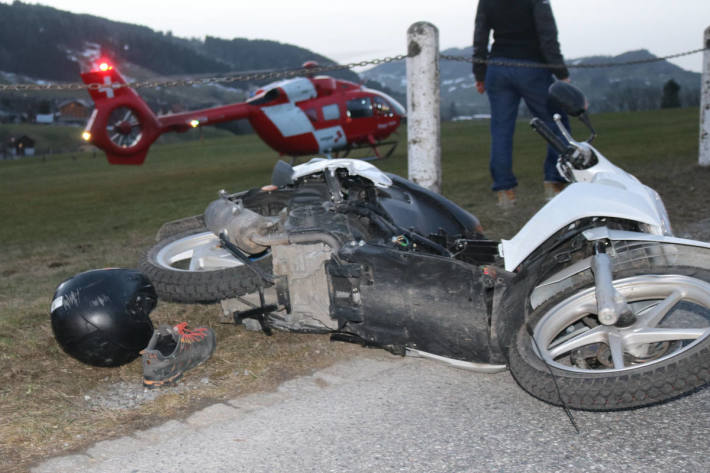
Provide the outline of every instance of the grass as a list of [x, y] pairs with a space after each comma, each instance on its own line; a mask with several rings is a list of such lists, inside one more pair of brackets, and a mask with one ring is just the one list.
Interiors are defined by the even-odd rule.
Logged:
[[[115, 369], [102, 369], [85, 366], [64, 355], [52, 337], [48, 311], [53, 292], [59, 282], [81, 271], [108, 266], [134, 267], [163, 222], [201, 212], [221, 188], [234, 191], [267, 183], [277, 156], [254, 136], [214, 135], [208, 139], [155, 145], [143, 167], [112, 166], [92, 153], [75, 153], [0, 163], [0, 238], [3, 250], [0, 268], [0, 470], [23, 471], [32, 461], [80, 448], [91, 442], [178, 417], [206, 403], [274, 386], [287, 377], [309, 372], [344, 356], [351, 356], [359, 348], [329, 343], [324, 336], [281, 334], [269, 337], [218, 324], [219, 307], [160, 303], [151, 316], [156, 324], [188, 320], [193, 324], [209, 324], [216, 329], [220, 346], [211, 361], [186, 376], [185, 384], [208, 376], [210, 384], [168, 394], [137, 409], [108, 410], [88, 405], [85, 395], [121, 382], [140, 386], [140, 362]], [[677, 230], [708, 217], [710, 170], [697, 166], [698, 109], [600, 115], [593, 119], [600, 132], [596, 145], [616, 163], [658, 189], [666, 201]], [[505, 215], [498, 211], [489, 188], [487, 122], [445, 123], [442, 130], [443, 193], [479, 217], [490, 238], [509, 238], [542, 204], [542, 161], [546, 146], [523, 122], [519, 122], [515, 148], [515, 171], [520, 182], [518, 207]], [[406, 138], [402, 132], [400, 146], [391, 158], [378, 164], [384, 170], [406, 175]]]
[[[41, 156], [65, 152], [75, 153], [81, 150], [88, 151], [91, 156], [102, 154], [82, 140], [81, 135], [83, 130], [83, 126], [58, 124], [48, 125], [24, 123], [16, 124], [0, 124], [0, 143], [7, 143], [11, 137], [18, 137], [26, 135], [35, 140], [35, 155]], [[172, 143], [198, 140], [201, 135], [205, 138], [214, 138], [231, 136], [230, 132], [214, 128], [206, 128], [198, 130], [191, 130], [184, 134], [168, 134], [160, 137], [158, 143]], [[73, 156], [78, 159], [78, 154]]]

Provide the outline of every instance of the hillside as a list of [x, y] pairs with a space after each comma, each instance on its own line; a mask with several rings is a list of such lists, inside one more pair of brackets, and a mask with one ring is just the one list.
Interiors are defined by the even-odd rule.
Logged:
[[[570, 68], [571, 80], [587, 94], [592, 111], [629, 111], [655, 109], [660, 107], [663, 85], [672, 78], [681, 86], [680, 97], [682, 106], [698, 106], [700, 91], [700, 74], [687, 71], [666, 61], [644, 64], [592, 69]], [[442, 60], [440, 66], [442, 117], [488, 112], [488, 103], [485, 95], [479, 95], [475, 90], [471, 64], [466, 62]], [[378, 66], [367, 71], [362, 74], [365, 78], [383, 83], [394, 90], [402, 92], [406, 90], [406, 72], [404, 63], [391, 63]], [[656, 57], [646, 50], [640, 50], [625, 53], [617, 56], [598, 56], [579, 58], [567, 62], [574, 65], [608, 63], [621, 63], [643, 60]], [[445, 50], [441, 54], [470, 58], [472, 54], [472, 47], [460, 49], [454, 48]]]
[[[75, 14], [49, 7], [16, 1], [11, 4], [0, 4], [0, 83], [79, 82], [79, 72], [100, 56], [111, 58], [129, 79], [144, 80], [159, 77], [201, 77], [249, 71], [274, 71], [297, 68], [309, 59], [324, 65], [334, 64], [333, 60], [301, 47], [269, 40], [238, 38], [227, 39], [208, 36], [202, 39], [176, 37], [170, 32], [155, 31], [144, 26], [113, 21], [95, 16]], [[572, 79], [589, 96], [592, 111], [633, 111], [659, 108], [664, 84], [672, 78], [680, 85], [680, 102], [682, 106], [696, 106], [700, 101], [700, 74], [686, 71], [666, 61], [645, 64], [605, 68], [571, 69]], [[169, 111], [174, 105], [194, 109], [243, 100], [259, 83], [234, 82], [228, 86], [214, 84], [191, 87], [143, 88], [141, 94], [155, 111]], [[442, 117], [447, 120], [455, 116], [489, 112], [487, 98], [476, 93], [470, 63], [443, 59], [440, 64]], [[384, 90], [402, 103], [406, 102], [405, 61], [399, 61], [378, 66], [363, 73], [361, 77], [349, 70], [332, 73], [337, 77], [354, 81], [364, 80], [367, 86]], [[32, 115], [42, 108], [50, 108], [67, 99], [88, 98], [86, 92], [68, 91], [35, 92], [34, 93], [4, 92], [0, 98], [0, 112], [10, 111]], [[571, 64], [620, 63], [654, 58], [650, 51], [638, 50], [615, 56], [595, 56], [570, 60]], [[470, 58], [472, 50], [468, 47], [447, 49], [443, 54]]]
[[[195, 74], [290, 68], [299, 67], [305, 60], [314, 60], [324, 64], [335, 64], [332, 60], [303, 48], [273, 41], [238, 38], [230, 40], [208, 37], [204, 40], [191, 40], [175, 37], [169, 32], [159, 32], [143, 26], [118, 22], [89, 15], [79, 15], [36, 4], [29, 4], [16, 1], [12, 5], [0, 4], [0, 70], [45, 80], [76, 81], [81, 65], [82, 54], [92, 45], [98, 45], [102, 53], [119, 62], [128, 62], [159, 75]], [[357, 80], [357, 76], [346, 71], [347, 78]]]
[[[55, 82], [78, 82], [80, 71], [87, 68], [92, 60], [104, 55], [115, 62], [129, 78], [141, 80], [161, 76], [194, 76], [241, 72], [291, 69], [299, 67], [307, 60], [316, 60], [322, 65], [336, 64], [331, 60], [316, 53], [294, 45], [264, 40], [207, 38], [203, 40], [178, 38], [167, 32], [155, 31], [147, 27], [113, 21], [89, 15], [79, 15], [40, 5], [16, 1], [9, 5], [0, 3], [0, 83]], [[191, 106], [207, 106], [242, 99], [248, 90], [255, 88], [259, 84], [235, 83], [233, 87], [205, 86], [195, 89], [145, 90], [144, 94], [152, 106], [161, 107], [175, 103]], [[27, 97], [22, 94], [3, 93], [0, 109], [25, 110], [39, 100], [58, 101], [87, 94], [48, 92]], [[358, 75], [346, 70], [332, 74], [341, 78], [358, 81]]]

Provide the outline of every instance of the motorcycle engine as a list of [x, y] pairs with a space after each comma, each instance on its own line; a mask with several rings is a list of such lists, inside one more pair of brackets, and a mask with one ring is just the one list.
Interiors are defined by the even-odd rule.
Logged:
[[[362, 239], [364, 230], [356, 218], [335, 210], [335, 204], [329, 199], [327, 187], [310, 184], [306, 189], [293, 189], [277, 215], [271, 215], [246, 195], [242, 199], [224, 195], [219, 199], [211, 203], [205, 213], [206, 226], [214, 233], [223, 235], [241, 250], [251, 255], [260, 253], [269, 248], [275, 285], [263, 289], [263, 294], [251, 294], [221, 302], [225, 317], [253, 312], [256, 307], [269, 306], [278, 308], [269, 313], [268, 324], [273, 327], [291, 331], [312, 332], [330, 332], [338, 328], [338, 321], [330, 317], [330, 296], [326, 262], [330, 261], [344, 244], [355, 244]], [[257, 320], [247, 318], [242, 321], [247, 328], [258, 330], [263, 329]]]

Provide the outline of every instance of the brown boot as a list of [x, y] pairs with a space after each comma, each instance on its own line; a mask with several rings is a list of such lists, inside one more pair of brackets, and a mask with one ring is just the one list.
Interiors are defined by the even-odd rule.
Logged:
[[561, 192], [568, 184], [564, 182], [552, 181], [544, 181], [544, 194], [547, 201], [551, 200]]
[[497, 197], [498, 201], [497, 204], [499, 208], [506, 209], [510, 209], [515, 205], [516, 201], [516, 195], [514, 189], [508, 189], [504, 190], [497, 191]]

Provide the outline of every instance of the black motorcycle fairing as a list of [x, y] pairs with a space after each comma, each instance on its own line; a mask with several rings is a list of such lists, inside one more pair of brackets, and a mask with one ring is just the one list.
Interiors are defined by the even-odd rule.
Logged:
[[380, 204], [397, 224], [405, 228], [409, 228], [426, 237], [443, 232], [449, 235], [472, 239], [484, 239], [478, 219], [451, 201], [436, 193], [394, 174], [386, 173], [393, 183], [392, 187], [385, 189], [378, 189], [378, 200]]
[[365, 244], [361, 245], [346, 245], [339, 251], [337, 260], [332, 260], [327, 267], [331, 294], [331, 316], [339, 320], [340, 331], [360, 339], [366, 344], [387, 347], [414, 348], [439, 355], [468, 361], [487, 362], [491, 359], [489, 338], [492, 289], [484, 284], [483, 268], [452, 259], [424, 253], [406, 252], [383, 246]]

